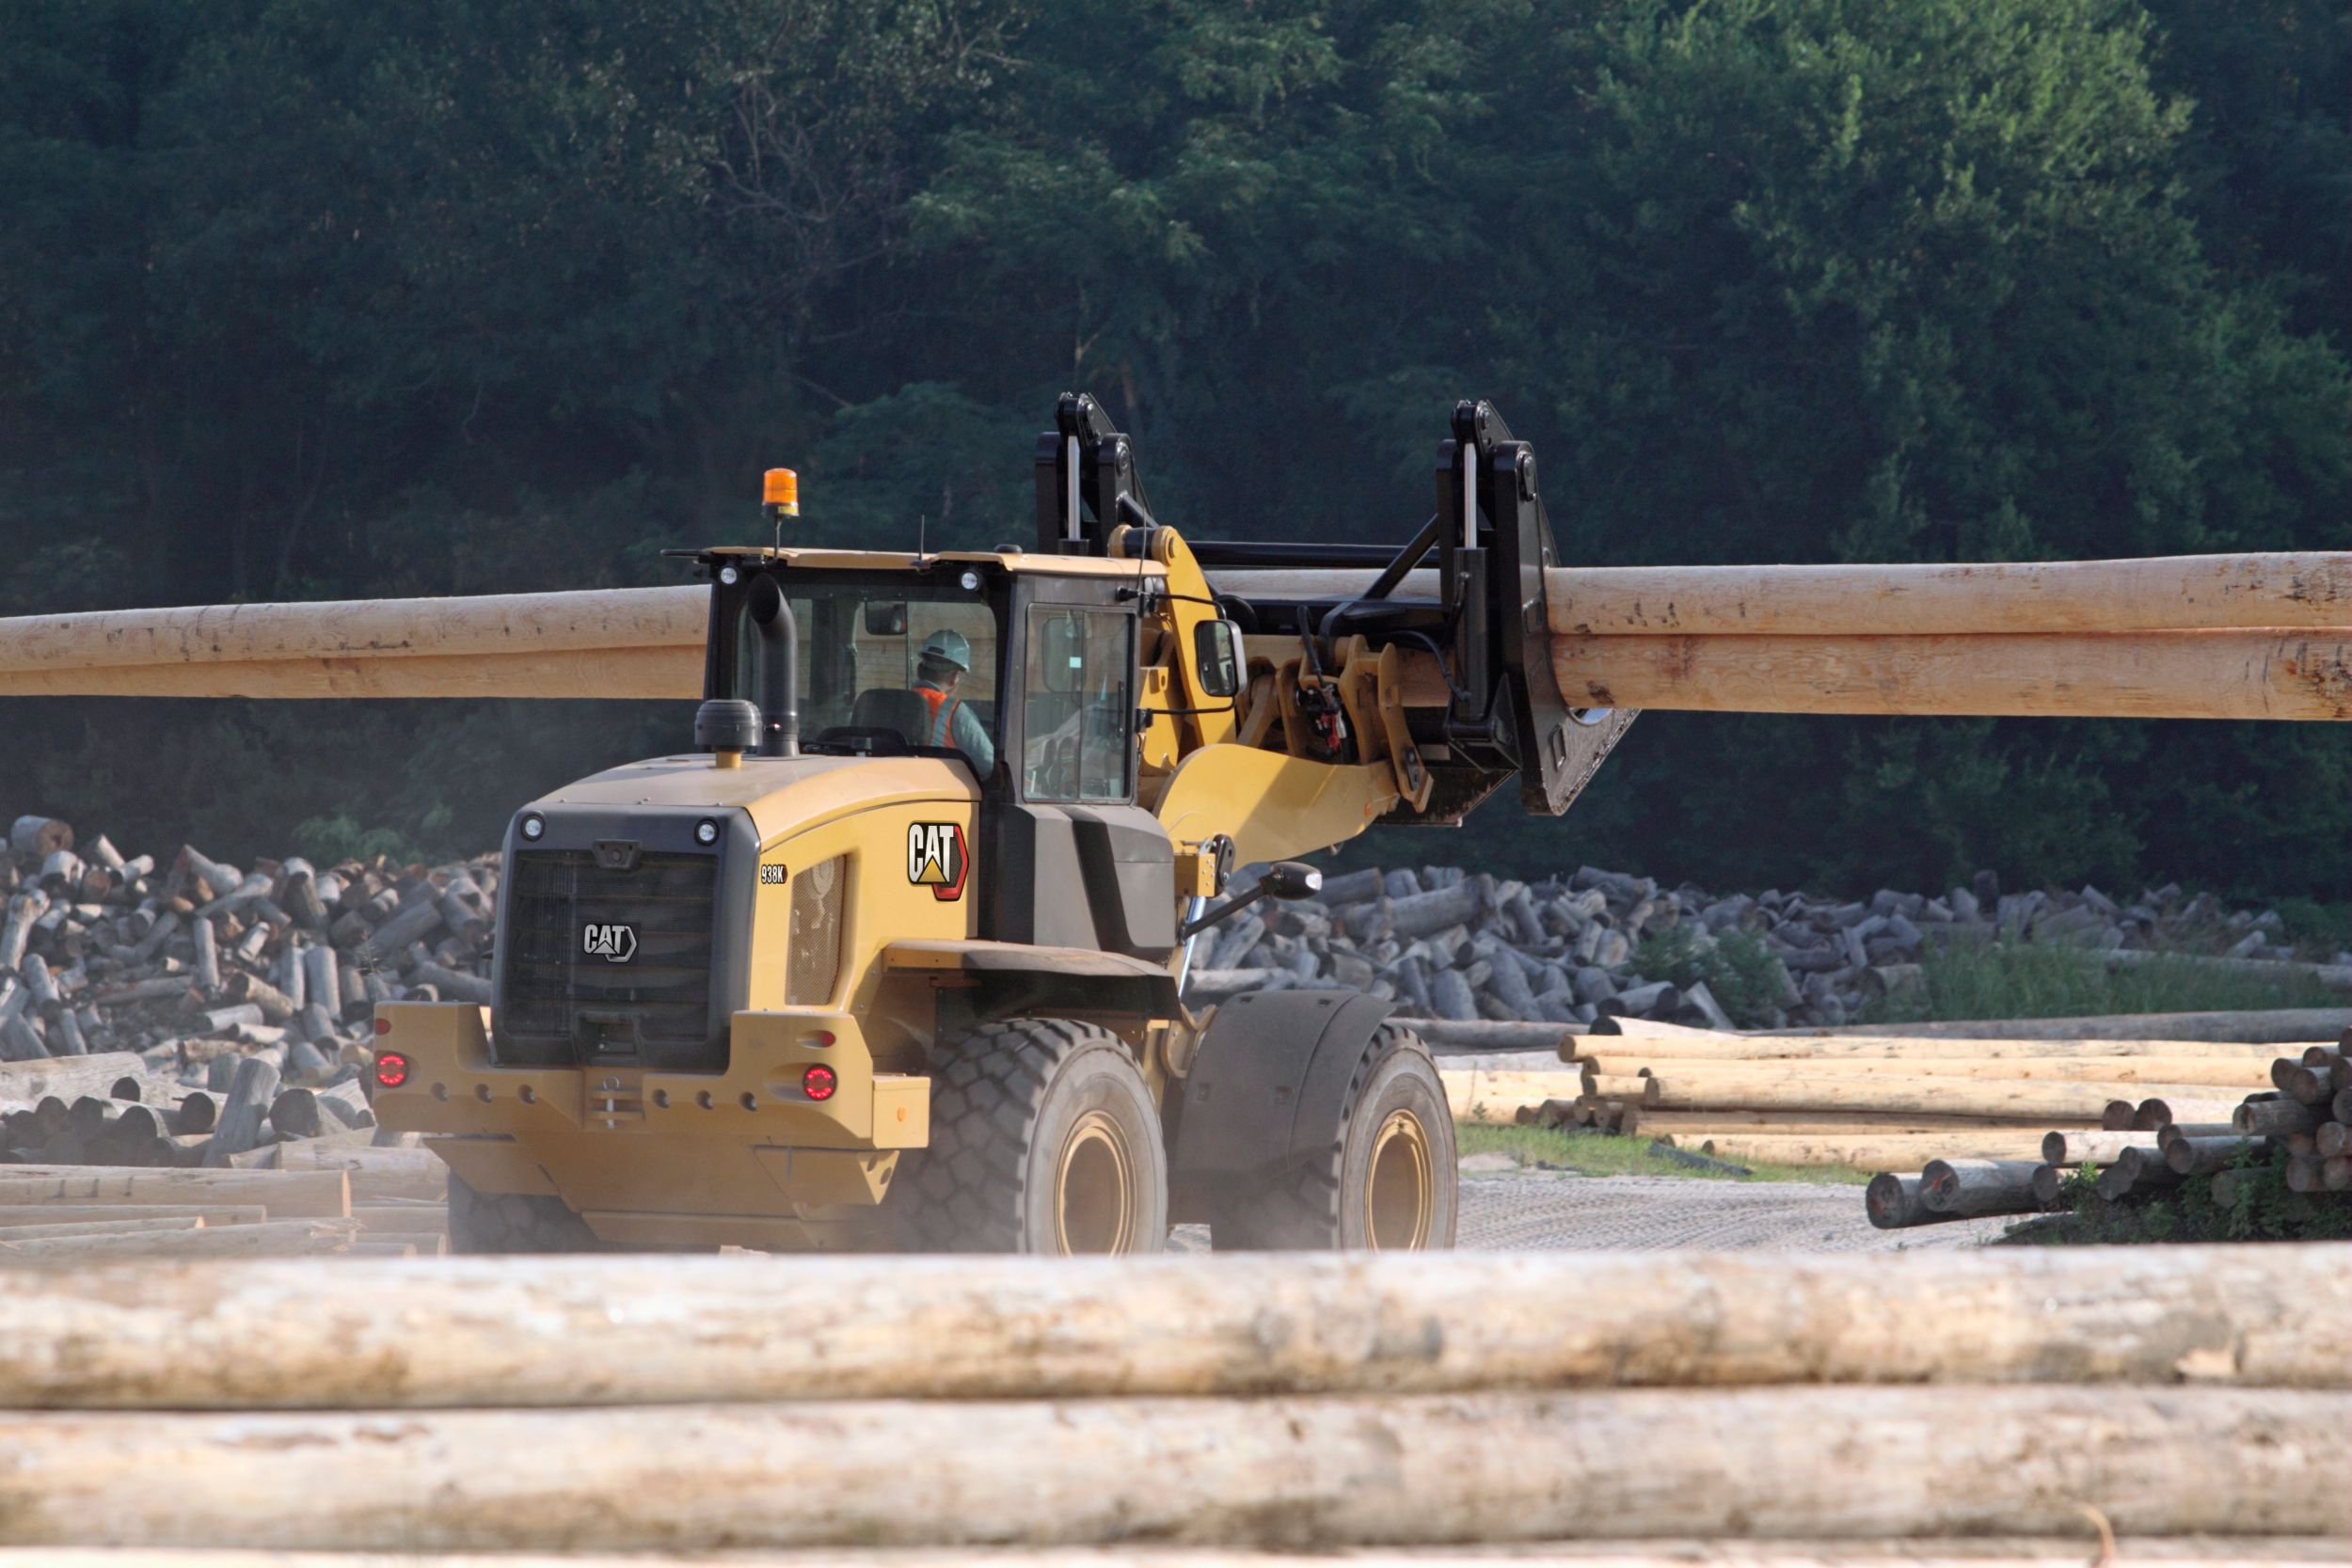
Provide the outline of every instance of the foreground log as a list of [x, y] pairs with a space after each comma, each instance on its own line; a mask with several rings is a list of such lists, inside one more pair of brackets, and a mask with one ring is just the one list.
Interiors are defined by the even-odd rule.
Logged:
[[343, 1171], [126, 1170], [105, 1167], [0, 1166], [0, 1205], [232, 1205], [266, 1207], [271, 1219], [346, 1216], [350, 1207], [349, 1179]]
[[1596, 706], [1722, 712], [2029, 717], [2344, 721], [2352, 718], [2352, 637], [2342, 632], [2191, 631], [2078, 635], [1815, 637], [1555, 637], [1550, 647], [1554, 673], [1570, 702]]
[[[2300, 1245], [1854, 1256], [1740, 1253], [1253, 1256], [1118, 1259], [633, 1257], [455, 1258], [397, 1269], [357, 1263], [326, 1275], [305, 1264], [230, 1264], [0, 1277], [0, 1405], [146, 1408], [716, 1402], [787, 1400], [1417, 1392], [1572, 1386], [2032, 1381], [2061, 1366], [2074, 1382], [2215, 1382], [2352, 1389], [2352, 1246]], [[771, 1354], [778, 1322], [832, 1323], [787, 1357]], [[955, 1355], [909, 1355], [908, 1345], [956, 1345]]]
[[[2079, 1524], [2086, 1504], [2123, 1533], [2339, 1534], [2352, 1530], [2352, 1505], [2332, 1444], [2307, 1439], [2340, 1421], [2344, 1396], [2331, 1390], [1796, 1388], [1275, 1400], [827, 1403], [517, 1413], [27, 1415], [0, 1419], [0, 1515], [24, 1545], [86, 1540], [96, 1519], [118, 1544], [346, 1549], [663, 1548], [1151, 1541], [1301, 1546], [1711, 1534], [1820, 1538], [2051, 1532]], [[923, 1454], [925, 1485], [903, 1485], [908, 1452]], [[1867, 1455], [1871, 1485], [1852, 1484], [1858, 1455]]]
[[[2077, 1536], [1979, 1538], [1963, 1543], [1882, 1541], [1810, 1542], [1655, 1538], [1629, 1544], [1548, 1542], [1534, 1546], [1529, 1560], [1584, 1568], [2083, 1568], [2087, 1544]], [[706, 1554], [499, 1553], [305, 1553], [294, 1559], [277, 1551], [208, 1550], [196, 1557], [179, 1548], [0, 1548], [0, 1568], [708, 1568], [716, 1560], [734, 1568], [833, 1568], [844, 1554], [787, 1552]], [[1100, 1548], [934, 1547], [914, 1553], [850, 1554], [848, 1560], [872, 1568], [1328, 1568], [1337, 1559], [1313, 1549], [1275, 1553], [1249, 1547], [1136, 1547], [1122, 1544]], [[2116, 1561], [2153, 1568], [2242, 1568], [2256, 1562], [2341, 1568], [2342, 1543], [2327, 1538], [2264, 1537], [2166, 1539], [2137, 1536], [2119, 1539]], [[1494, 1568], [1491, 1547], [1352, 1547], [1343, 1559], [1347, 1568]]]

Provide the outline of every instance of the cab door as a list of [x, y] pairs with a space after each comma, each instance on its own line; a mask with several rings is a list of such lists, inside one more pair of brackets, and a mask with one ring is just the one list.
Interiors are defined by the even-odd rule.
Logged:
[[1119, 595], [1120, 578], [1022, 576], [1012, 599], [1006, 678], [1004, 798], [982, 805], [990, 871], [981, 910], [984, 933], [994, 940], [1111, 951], [1164, 963], [1176, 946], [1173, 845], [1154, 815], [1136, 804], [1138, 605]]

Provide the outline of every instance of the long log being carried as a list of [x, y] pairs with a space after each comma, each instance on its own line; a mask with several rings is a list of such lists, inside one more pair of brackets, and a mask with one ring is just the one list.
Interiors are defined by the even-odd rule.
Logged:
[[[1945, 565], [1554, 568], [1549, 575], [1552, 665], [1570, 699], [1616, 707], [1808, 713], [2344, 720], [2352, 717], [2352, 554], [2310, 552], [2104, 562]], [[0, 620], [0, 695], [140, 695], [269, 697], [691, 697], [700, 690], [705, 596], [699, 588], [675, 587], [532, 594], [114, 611]], [[1219, 591], [1347, 597], [1370, 584], [1366, 571], [1213, 571]], [[1407, 687], [1442, 694], [1434, 668]]]

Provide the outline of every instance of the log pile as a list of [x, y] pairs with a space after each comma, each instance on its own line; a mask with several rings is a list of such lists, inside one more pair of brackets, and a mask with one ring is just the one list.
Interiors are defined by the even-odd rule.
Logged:
[[242, 1169], [0, 1165], [0, 1268], [39, 1264], [91, 1264], [119, 1259], [317, 1255], [393, 1256], [437, 1255], [447, 1251], [446, 1167], [437, 1156], [418, 1148], [369, 1148], [325, 1139], [289, 1150], [282, 1167]]
[[2352, 1249], [2328, 1245], [1892, 1256], [1251, 1256], [1149, 1259], [619, 1258], [213, 1262], [0, 1274], [0, 1544], [22, 1548], [495, 1553], [1092, 1547], [1294, 1552], [1620, 1542], [1622, 1555], [1701, 1561], [1831, 1541], [1845, 1562], [1963, 1556], [1972, 1536], [2065, 1538], [2090, 1561], [2098, 1532], [2245, 1561], [2352, 1531], [2335, 1436], [2352, 1378]]
[[2034, 1159], [2053, 1127], [2073, 1134], [2154, 1128], [2178, 1118], [2225, 1124], [2240, 1095], [2267, 1081], [2269, 1047], [2180, 1041], [1987, 1040], [1889, 1036], [1742, 1036], [1632, 1021], [1612, 1021], [1614, 1033], [1576, 1036], [1558, 1048], [1565, 1068], [1529, 1071], [1533, 1058], [1485, 1057], [1476, 1071], [1446, 1073], [1458, 1118], [1645, 1135], [1679, 1148], [1731, 1160], [1916, 1173], [1931, 1159]]
[[2039, 1158], [1938, 1160], [1913, 1175], [1884, 1174], [1875, 1180], [1866, 1199], [1872, 1223], [1886, 1228], [1996, 1214], [2028, 1214], [2069, 1206], [2067, 1171], [2093, 1166], [2091, 1188], [2104, 1204], [2162, 1198], [2199, 1180], [2215, 1210], [2232, 1211], [2267, 1168], [2282, 1165], [2285, 1188], [2309, 1202], [2352, 1204], [2352, 1028], [2335, 1043], [2312, 1045], [2262, 1063], [2262, 1077], [2270, 1086], [2247, 1095], [2216, 1119], [2207, 1106], [2188, 1119], [2174, 1119], [2184, 1106], [2165, 1104], [2135, 1117], [2132, 1129], [2090, 1136], [2056, 1130], [2043, 1136]]
[[[2269, 977], [2307, 977], [2352, 994], [2352, 951], [2304, 955], [2288, 941], [2276, 911], [2228, 910], [2210, 893], [2189, 896], [2174, 884], [2120, 901], [2089, 885], [2075, 892], [2005, 892], [1990, 871], [1938, 895], [1882, 890], [1867, 899], [1841, 900], [1784, 892], [1722, 895], [1584, 866], [1568, 875], [1518, 881], [1449, 867], [1367, 869], [1328, 877], [1319, 899], [1295, 904], [1263, 903], [1203, 935], [1186, 983], [1187, 1001], [1200, 1006], [1245, 990], [1328, 987], [1367, 990], [1395, 1001], [1401, 1016], [1426, 1021], [1433, 1046], [1471, 1051], [1550, 1047], [1558, 1033], [1619, 1016], [1715, 1028], [1839, 1026], [1887, 996], [1918, 985], [1931, 946], [1979, 947], [1998, 942], [2059, 944], [2131, 964], [2166, 953]], [[1752, 976], [1736, 1019], [1704, 979], [1677, 986], [1719, 950]]]

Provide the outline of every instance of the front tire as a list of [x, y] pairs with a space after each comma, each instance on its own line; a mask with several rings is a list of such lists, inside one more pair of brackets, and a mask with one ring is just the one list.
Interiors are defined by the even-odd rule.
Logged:
[[930, 1147], [911, 1156], [913, 1180], [899, 1186], [901, 1243], [911, 1251], [1060, 1254], [1159, 1252], [1165, 1248], [1168, 1201], [1168, 1162], [1155, 1104], [1133, 1055], [1117, 1036], [1096, 1025], [1060, 1019], [1019, 1019], [986, 1024], [939, 1047], [933, 1058]]
[[1219, 1194], [1212, 1204], [1211, 1233], [1214, 1250], [1450, 1250], [1454, 1243], [1458, 1212], [1457, 1162], [1454, 1125], [1441, 1079], [1420, 1036], [1398, 1023], [1383, 1022], [1375, 1033], [1342, 1112], [1336, 1138], [1327, 1148]]

